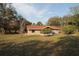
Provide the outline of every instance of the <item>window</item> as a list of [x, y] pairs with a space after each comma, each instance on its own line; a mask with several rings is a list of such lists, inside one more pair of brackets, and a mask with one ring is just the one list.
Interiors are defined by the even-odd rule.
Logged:
[[34, 31], [36, 30], [32, 30], [32, 33], [36, 32]]

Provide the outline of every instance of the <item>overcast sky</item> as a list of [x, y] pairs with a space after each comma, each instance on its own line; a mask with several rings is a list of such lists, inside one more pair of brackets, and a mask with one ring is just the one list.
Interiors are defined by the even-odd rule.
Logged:
[[47, 20], [51, 17], [57, 16], [61, 16], [61, 17], [65, 15], [70, 14], [70, 12], [69, 8], [75, 6], [79, 6], [79, 4], [75, 3], [64, 3], [62, 4], [63, 3], [58, 4], [60, 3], [56, 4], [58, 3], [54, 4], [56, 3], [52, 4], [54, 3], [50, 4], [51, 3], [47, 4], [46, 3], [40, 4], [42, 3], [38, 4], [40, 3], [34, 4], [35, 3], [31, 4], [27, 4], [23, 3], [25, 4], [21, 3], [15, 3], [17, 4], [13, 3], [12, 5], [16, 8], [16, 11], [19, 12], [17, 13], [21, 15], [29, 21], [31, 22], [35, 22], [35, 23], [39, 21], [43, 22], [43, 23], [47, 22]]

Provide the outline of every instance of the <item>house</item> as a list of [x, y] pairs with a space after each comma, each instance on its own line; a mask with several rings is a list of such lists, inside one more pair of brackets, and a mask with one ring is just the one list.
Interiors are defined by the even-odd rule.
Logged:
[[46, 28], [50, 28], [52, 31], [52, 33], [58, 34], [59, 33], [61, 28], [56, 26], [36, 26], [28, 25], [30, 26], [26, 26], [27, 30], [27, 35], [43, 35], [45, 34], [41, 33], [41, 29], [42, 30]]

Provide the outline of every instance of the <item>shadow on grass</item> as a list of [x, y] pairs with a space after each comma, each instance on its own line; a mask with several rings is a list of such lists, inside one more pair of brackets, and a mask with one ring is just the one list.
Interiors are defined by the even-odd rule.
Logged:
[[54, 55], [63, 56], [67, 56], [65, 55], [70, 56], [74, 56], [72, 55], [77, 56], [79, 55], [79, 37], [71, 36], [64, 36], [66, 37], [62, 37], [59, 39], [61, 40], [55, 43], [47, 41], [45, 41], [33, 40], [21, 43], [17, 44], [16, 44], [12, 42], [8, 42], [0, 41], [0, 55], [3, 56], [49, 56]]
[[79, 56], [79, 37], [73, 36], [64, 36], [66, 37], [61, 37], [59, 42], [55, 43], [55, 46], [58, 46], [55, 48], [56, 54], [56, 55], [69, 56]]

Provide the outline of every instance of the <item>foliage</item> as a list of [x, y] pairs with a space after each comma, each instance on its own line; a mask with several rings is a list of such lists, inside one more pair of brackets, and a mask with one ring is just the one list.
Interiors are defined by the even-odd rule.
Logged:
[[75, 6], [70, 8], [71, 13], [75, 15], [78, 14], [79, 14], [79, 6]]
[[72, 34], [76, 31], [76, 27], [71, 25], [67, 25], [69, 26], [64, 26], [62, 30], [63, 30], [65, 34]]
[[76, 23], [74, 17], [70, 15], [71, 16], [68, 15], [63, 17], [63, 21], [64, 25], [75, 25]]
[[45, 28], [44, 30], [43, 28], [41, 32], [44, 34], [48, 34], [52, 33], [52, 30], [49, 28]]
[[61, 24], [61, 18], [59, 17], [52, 17], [48, 19], [47, 25], [52, 26], [60, 26]]
[[73, 21], [77, 24], [76, 25], [78, 28], [79, 30], [79, 6], [73, 6], [75, 7], [71, 7], [70, 10], [73, 15], [74, 16], [72, 16], [75, 21]]
[[31, 24], [35, 26], [36, 24], [37, 23], [33, 23]]
[[20, 32], [24, 32], [23, 31], [25, 27], [25, 25], [30, 24], [32, 24], [26, 20], [26, 19], [21, 16], [18, 15], [14, 7], [9, 3], [10, 4], [4, 3], [5, 4], [1, 3], [0, 4], [0, 29], [4, 28], [2, 29], [6, 30], [3, 32], [7, 33], [11, 33], [13, 30], [15, 32], [20, 29]]
[[39, 21], [39, 23], [38, 21], [36, 25], [38, 26], [42, 26], [43, 24], [43, 23]]
[[[0, 4], [0, 8], [1, 10], [0, 10], [0, 14], [1, 16], [0, 16], [0, 27], [3, 28], [5, 30], [5, 32], [11, 32], [11, 29], [16, 25], [13, 25], [13, 24], [15, 24], [15, 21], [16, 21], [17, 17], [16, 15], [17, 15], [17, 13], [14, 8], [11, 6], [11, 4], [7, 4], [5, 3], [5, 4], [2, 3]], [[14, 21], [14, 22], [11, 22], [11, 21]], [[10, 25], [10, 24], [12, 24]], [[11, 26], [12, 25], [12, 26]]]

